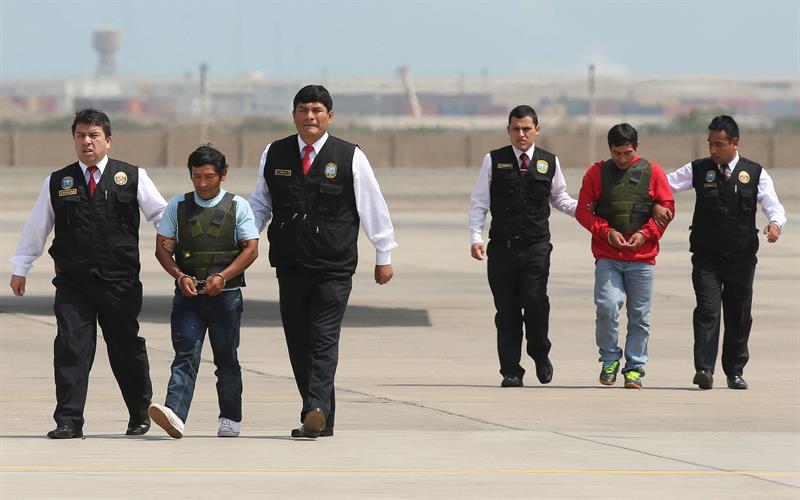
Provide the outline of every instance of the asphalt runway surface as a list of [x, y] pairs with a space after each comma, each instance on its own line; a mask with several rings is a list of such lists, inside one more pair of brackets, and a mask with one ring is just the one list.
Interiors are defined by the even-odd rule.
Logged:
[[[217, 407], [211, 351], [207, 343], [184, 439], [174, 440], [157, 427], [138, 439], [123, 436], [128, 417], [99, 339], [85, 414], [85, 440], [52, 441], [43, 437], [53, 426], [54, 399], [52, 344], [55, 333], [51, 259], [45, 254], [30, 273], [25, 298], [14, 297], [6, 285], [0, 296], [0, 497], [5, 498], [532, 498], [800, 498], [800, 232], [800, 174], [790, 169], [771, 170], [790, 220], [778, 244], [768, 245], [763, 237], [756, 274], [747, 391], [728, 390], [719, 364], [713, 391], [699, 391], [692, 383], [692, 310], [694, 305], [687, 240], [694, 195], [677, 195], [677, 217], [665, 235], [657, 264], [647, 371], [642, 391], [598, 385], [597, 349], [594, 341], [593, 266], [587, 230], [555, 210], [551, 216], [553, 251], [549, 286], [554, 382], [543, 387], [536, 381], [532, 359], [522, 360], [527, 372], [524, 389], [500, 389], [493, 312], [485, 265], [470, 258], [466, 220], [476, 169], [381, 169], [376, 172], [391, 210], [400, 247], [394, 252], [395, 278], [386, 287], [372, 283], [374, 251], [362, 234], [360, 261], [341, 338], [335, 437], [296, 441], [288, 436], [300, 409], [278, 315], [276, 278], [268, 265], [266, 237], [260, 244], [260, 257], [248, 272], [240, 351], [244, 380], [244, 416], [240, 438], [216, 438]], [[153, 258], [154, 228], [143, 221], [140, 233], [145, 297], [140, 332], [147, 340], [155, 402], [163, 402], [173, 354], [168, 325], [172, 281]], [[0, 232], [3, 263], [11, 254], [48, 169], [0, 168]], [[147, 169], [166, 198], [192, 189], [186, 169]], [[223, 187], [248, 197], [255, 180], [256, 169], [234, 169]], [[583, 170], [566, 169], [568, 190], [576, 199]]]

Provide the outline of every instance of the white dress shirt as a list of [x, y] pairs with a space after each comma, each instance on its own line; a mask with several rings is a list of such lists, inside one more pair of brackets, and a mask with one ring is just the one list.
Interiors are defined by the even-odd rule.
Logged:
[[[483, 243], [483, 233], [486, 216], [490, 207], [490, 192], [492, 168], [491, 153], [485, 156], [471, 196], [471, 207], [469, 213], [470, 244]], [[556, 209], [574, 218], [577, 201], [566, 192], [566, 184], [557, 156], [554, 176], [552, 180], [549, 202]], [[512, 145], [513, 151], [519, 165], [519, 159], [523, 152]], [[529, 159], [533, 158], [535, 144], [526, 152]]]
[[[376, 250], [376, 265], [386, 265], [391, 263], [391, 251], [398, 246], [394, 237], [394, 231], [387, 206], [371, 166], [367, 158], [360, 148], [355, 148], [352, 163], [353, 183], [356, 207], [364, 232]], [[260, 233], [272, 217], [272, 205], [271, 196], [263, 174], [268, 151], [271, 144], [268, 144], [262, 154], [256, 185], [250, 197], [250, 203], [254, 213], [256, 226]], [[309, 154], [312, 163], [330, 135], [326, 132], [319, 140], [312, 144], [314, 151]], [[297, 134], [298, 150], [301, 157], [303, 149], [306, 145]]]
[[[55, 216], [50, 197], [50, 176], [46, 177], [31, 213], [22, 231], [14, 256], [10, 258], [13, 275], [25, 277], [36, 259], [42, 255], [46, 241], [54, 226]], [[166, 201], [161, 195], [143, 168], [138, 168], [137, 202], [147, 221], [152, 222], [157, 229], [166, 205]], [[98, 183], [109, 161], [107, 156], [96, 164], [97, 168], [94, 173], [95, 181]], [[79, 161], [79, 165], [83, 172], [88, 187], [89, 181], [88, 166]]]
[[[761, 207], [763, 212], [771, 223], [775, 223], [782, 230], [787, 220], [784, 207], [779, 200], [773, 182], [766, 169], [762, 169], [757, 189], [757, 200]], [[682, 192], [693, 188], [693, 173], [692, 164], [691, 162], [667, 175], [667, 179], [673, 192]], [[721, 165], [717, 165], [720, 172], [730, 177], [739, 160], [739, 155], [737, 151], [735, 158], [728, 165], [726, 171], [722, 172]]]

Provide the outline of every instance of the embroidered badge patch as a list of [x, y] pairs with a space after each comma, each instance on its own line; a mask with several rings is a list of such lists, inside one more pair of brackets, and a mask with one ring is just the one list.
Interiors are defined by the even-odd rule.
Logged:
[[289, 176], [293, 175], [291, 170], [283, 169], [275, 169], [274, 174], [277, 176]]
[[749, 174], [745, 171], [740, 171], [738, 175], [738, 179], [742, 184], [746, 184], [750, 182], [750, 178]]
[[497, 166], [498, 169], [513, 169], [513, 164], [511, 163], [498, 163]]
[[326, 178], [331, 179], [335, 178], [337, 175], [338, 166], [334, 163], [329, 163], [325, 165], [324, 174]]
[[70, 176], [65, 176], [62, 180], [61, 185], [62, 189], [66, 190], [72, 188], [74, 185], [74, 178]]
[[121, 186], [126, 184], [128, 180], [128, 178], [125, 172], [119, 172], [114, 175], [114, 181], [116, 184]]
[[77, 190], [76, 188], [72, 188], [70, 189], [63, 189], [58, 191], [58, 196], [61, 197], [75, 195], [77, 194]]
[[708, 182], [714, 182], [714, 181], [716, 177], [716, 171], [714, 170], [707, 170], [705, 176], [705, 181]]
[[546, 174], [548, 172], [549, 168], [549, 163], [545, 160], [538, 160], [536, 164], [536, 171], [542, 174]]

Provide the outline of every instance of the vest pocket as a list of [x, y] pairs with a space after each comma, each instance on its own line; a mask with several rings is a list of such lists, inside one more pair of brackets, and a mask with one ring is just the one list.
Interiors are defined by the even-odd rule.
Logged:
[[136, 209], [138, 209], [134, 202], [136, 201], [135, 197], [132, 193], [125, 191], [119, 191], [115, 193], [117, 211], [120, 218], [129, 221], [133, 218]]
[[316, 224], [308, 227], [311, 233], [307, 241], [309, 245], [309, 253], [311, 257], [325, 260], [338, 261], [346, 257], [356, 242], [352, 235], [358, 235], [349, 224], [343, 224], [330, 221], [321, 221]]
[[752, 212], [755, 208], [754, 206], [755, 202], [753, 194], [753, 189], [749, 188], [739, 190], [740, 195], [739, 198], [740, 207], [742, 211], [747, 213]]
[[338, 184], [328, 183], [324, 182], [320, 184], [320, 193], [317, 202], [317, 212], [321, 215], [334, 215], [338, 212], [340, 196], [343, 191], [343, 186]]

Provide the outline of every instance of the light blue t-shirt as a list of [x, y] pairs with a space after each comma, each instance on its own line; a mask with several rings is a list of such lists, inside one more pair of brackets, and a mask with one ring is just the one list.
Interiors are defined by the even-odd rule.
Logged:
[[[236, 203], [236, 221], [235, 242], [246, 240], [259, 239], [259, 233], [255, 225], [253, 212], [248, 201], [237, 194], [233, 196]], [[157, 231], [159, 235], [168, 238], [177, 238], [178, 229], [177, 210], [178, 204], [184, 200], [184, 195], [180, 194], [172, 198], [167, 205], [164, 212]], [[194, 192], [194, 200], [197, 205], [204, 208], [216, 206], [227, 192], [222, 188], [219, 194], [211, 200], [204, 200], [200, 198]], [[223, 290], [233, 290], [237, 288], [227, 288]]]

